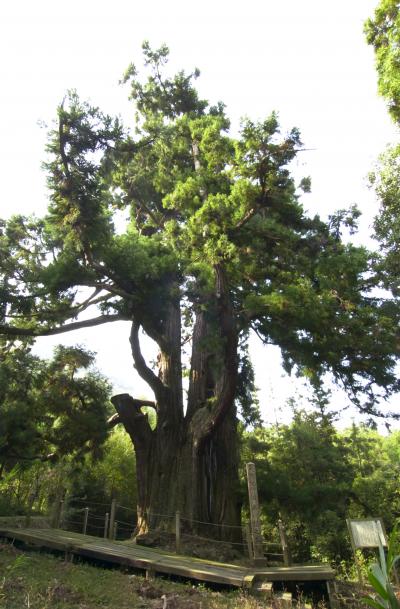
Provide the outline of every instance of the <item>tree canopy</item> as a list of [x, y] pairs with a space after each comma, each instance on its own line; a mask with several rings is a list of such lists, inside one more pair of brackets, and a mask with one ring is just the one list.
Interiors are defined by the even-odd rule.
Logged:
[[[113, 119], [78, 98], [76, 92], [70, 92], [58, 110], [58, 125], [51, 135], [48, 148], [51, 158], [47, 165], [50, 194], [49, 214], [43, 219], [15, 217], [2, 227], [3, 307], [7, 322], [0, 330], [7, 335], [47, 335], [134, 316], [138, 323], [156, 342], [161, 341], [168, 303], [175, 292], [179, 292], [185, 324], [190, 328], [195, 307], [207, 307], [207, 297], [213, 287], [215, 269], [222, 265], [232, 294], [236, 325], [241, 334], [254, 330], [264, 342], [280, 345], [287, 370], [294, 366], [313, 380], [328, 370], [351, 392], [367, 394], [372, 402], [374, 383], [389, 391], [394, 387], [392, 313], [388, 304], [374, 296], [368, 251], [341, 241], [341, 227], [355, 224], [356, 210], [335, 214], [326, 222], [305, 216], [299, 200], [299, 189], [309, 187], [307, 178], [296, 186], [289, 167], [302, 145], [297, 128], [280, 137], [277, 114], [257, 123], [249, 119], [243, 121], [238, 138], [228, 136], [229, 123], [222, 103], [212, 106], [199, 98], [192, 81], [200, 75], [180, 73], [171, 79], [163, 75], [168, 53], [166, 46], [154, 52], [146, 43], [143, 50], [150, 73], [147, 83], [142, 83], [133, 64], [125, 75], [137, 113], [135, 132], [129, 135], [118, 119]], [[112, 216], [117, 209], [129, 209], [130, 222], [122, 233], [116, 229]], [[81, 312], [96, 307], [100, 315], [81, 321], [74, 321]]]
[[[58, 109], [58, 121], [49, 138], [47, 170], [50, 201], [47, 215], [43, 219], [16, 217], [1, 225], [2, 315], [1, 334], [18, 337], [48, 335], [125, 319], [131, 323], [130, 340], [134, 365], [154, 394], [154, 402], [122, 394], [111, 399], [135, 446], [140, 510], [139, 519], [145, 529], [150, 508], [161, 513], [166, 501], [171, 511], [180, 507], [196, 520], [235, 523], [240, 512], [234, 498], [237, 486], [236, 405], [239, 401], [248, 420], [258, 416], [251, 407], [254, 385], [246, 344], [251, 331], [265, 343], [280, 346], [285, 368], [306, 376], [319, 389], [327, 372], [342, 385], [360, 409], [376, 415], [378, 400], [396, 391], [397, 323], [394, 305], [375, 291], [380, 281], [374, 274], [371, 253], [343, 239], [343, 230], [355, 230], [358, 210], [340, 210], [326, 220], [306, 215], [299, 196], [311, 186], [308, 177], [296, 182], [290, 166], [303, 147], [297, 127], [282, 135], [276, 112], [261, 121], [243, 119], [239, 132], [234, 136], [223, 103], [212, 105], [200, 98], [194, 84], [200, 73], [169, 75], [167, 46], [154, 51], [146, 42], [143, 46], [147, 77], [144, 81], [133, 64], [124, 76], [136, 114], [132, 131], [91, 105], [80, 100], [76, 92], [69, 92]], [[144, 360], [140, 345], [141, 331], [156, 342], [160, 352], [154, 366]], [[154, 430], [141, 406], [152, 406], [158, 415]], [[119, 210], [129, 218], [123, 227], [115, 221]], [[187, 376], [189, 386], [184, 400], [183, 378]]]

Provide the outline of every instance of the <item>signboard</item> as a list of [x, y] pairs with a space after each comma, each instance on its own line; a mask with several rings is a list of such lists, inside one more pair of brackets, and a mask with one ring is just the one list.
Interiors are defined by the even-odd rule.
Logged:
[[374, 548], [379, 547], [380, 544], [386, 548], [387, 544], [386, 537], [381, 519], [349, 520], [347, 522], [352, 542], [354, 549], [369, 548]]

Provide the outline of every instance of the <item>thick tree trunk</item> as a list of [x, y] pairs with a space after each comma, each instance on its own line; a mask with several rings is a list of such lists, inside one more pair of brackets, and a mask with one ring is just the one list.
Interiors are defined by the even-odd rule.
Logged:
[[126, 430], [129, 434], [135, 447], [136, 459], [138, 496], [137, 515], [138, 513], [137, 534], [144, 533], [153, 528], [173, 529], [176, 509], [181, 512], [184, 529], [217, 538], [229, 540], [237, 539], [239, 531], [229, 527], [240, 525], [240, 509], [237, 468], [238, 464], [237, 435], [237, 423], [234, 411], [228, 414], [214, 434], [201, 444], [201, 448], [195, 447], [195, 439], [185, 424], [169, 429], [168, 434], [161, 427], [151, 431], [147, 416], [140, 411], [142, 402], [122, 393], [112, 398], [113, 403]]
[[223, 268], [216, 267], [216, 292], [210, 295], [208, 313], [200, 307], [196, 316], [193, 332], [191, 365], [186, 413], [183, 406], [182, 383], [180, 309], [178, 299], [171, 299], [163, 320], [162, 335], [159, 340], [158, 376], [144, 363], [139, 344], [139, 323], [133, 322], [131, 336], [132, 352], [136, 369], [152, 388], [156, 399], [157, 425], [153, 431], [140, 407], [150, 403], [132, 399], [128, 394], [114, 396], [112, 400], [121, 421], [132, 440], [136, 454], [138, 491], [138, 534], [153, 528], [173, 529], [175, 511], [180, 510], [184, 527], [199, 534], [227, 540], [238, 539], [240, 520], [240, 504], [238, 500], [238, 472], [237, 423], [234, 403], [237, 369], [237, 336]]
[[240, 538], [240, 529], [230, 528], [240, 526], [240, 517], [241, 507], [239, 489], [238, 468], [237, 422], [234, 408], [226, 416], [213, 435], [206, 439], [198, 455], [197, 501], [194, 507], [194, 519], [206, 524], [195, 524], [194, 528], [199, 534], [227, 540], [236, 541]]

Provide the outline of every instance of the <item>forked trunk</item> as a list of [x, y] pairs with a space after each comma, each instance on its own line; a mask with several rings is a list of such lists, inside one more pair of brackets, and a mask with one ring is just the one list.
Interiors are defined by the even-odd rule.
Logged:
[[[175, 511], [180, 511], [184, 529], [215, 538], [230, 540], [237, 538], [239, 530], [233, 527], [240, 525], [240, 508], [238, 488], [238, 458], [236, 413], [234, 404], [237, 370], [237, 335], [224, 270], [219, 266], [215, 266], [216, 292], [209, 295], [207, 314], [201, 305], [197, 311], [193, 331], [191, 364], [187, 405], [184, 413], [182, 390], [181, 337], [179, 300], [170, 300], [160, 335], [142, 324], [147, 333], [157, 340], [160, 350], [157, 375], [144, 363], [139, 344], [139, 322], [132, 322], [131, 345], [136, 369], [152, 388], [156, 399], [155, 403], [134, 399], [126, 394], [114, 396], [112, 401], [125, 428], [131, 437], [136, 454], [138, 493], [138, 519], [137, 534], [156, 528], [173, 529]], [[157, 426], [152, 431], [147, 417], [140, 408], [151, 404], [157, 412]]]
[[238, 459], [236, 417], [233, 411], [227, 415], [215, 434], [205, 440], [201, 447], [196, 447], [194, 438], [184, 423], [165, 434], [161, 428], [151, 430], [147, 416], [140, 411], [140, 400], [135, 400], [125, 393], [112, 398], [113, 403], [135, 447], [136, 458], [138, 498], [137, 512], [138, 517], [136, 534], [140, 534], [156, 528], [173, 530], [175, 511], [180, 510], [184, 530], [202, 535], [228, 540], [237, 539], [238, 532], [229, 527], [240, 525], [240, 505], [238, 489]]

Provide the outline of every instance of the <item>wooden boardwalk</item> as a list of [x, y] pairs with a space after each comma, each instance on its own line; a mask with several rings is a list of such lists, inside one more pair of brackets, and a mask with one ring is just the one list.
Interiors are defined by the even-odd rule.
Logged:
[[251, 588], [260, 582], [287, 581], [303, 582], [310, 581], [328, 581], [334, 579], [334, 571], [327, 565], [311, 565], [284, 567], [251, 568], [229, 564], [221, 563], [169, 553], [164, 551], [118, 541], [113, 541], [58, 529], [16, 528], [10, 528], [0, 524], [0, 537], [19, 541], [31, 546], [56, 550], [64, 552], [69, 556], [77, 555], [144, 570], [148, 573], [169, 574], [206, 582], [230, 585], [230, 586]]

